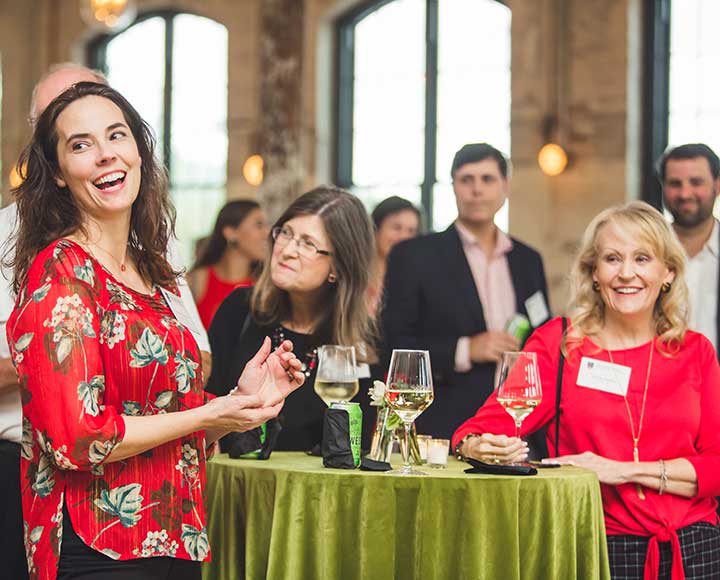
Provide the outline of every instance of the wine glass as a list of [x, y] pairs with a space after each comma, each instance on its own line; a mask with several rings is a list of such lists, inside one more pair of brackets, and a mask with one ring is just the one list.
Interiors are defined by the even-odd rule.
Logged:
[[356, 361], [355, 346], [323, 345], [318, 348], [318, 366], [314, 386], [314, 390], [323, 401], [329, 406], [334, 402], [347, 402], [358, 393], [359, 385]]
[[519, 438], [521, 425], [523, 421], [540, 403], [542, 399], [542, 393], [535, 352], [503, 352], [497, 383], [497, 400], [514, 420], [515, 424], [515, 436]]
[[433, 384], [429, 352], [424, 350], [393, 350], [387, 377], [387, 388], [384, 393], [384, 397], [388, 405], [401, 419], [405, 425], [401, 447], [404, 465], [401, 469], [388, 472], [401, 475], [428, 475], [420, 470], [412, 469], [410, 465], [409, 438], [414, 420], [434, 401]]

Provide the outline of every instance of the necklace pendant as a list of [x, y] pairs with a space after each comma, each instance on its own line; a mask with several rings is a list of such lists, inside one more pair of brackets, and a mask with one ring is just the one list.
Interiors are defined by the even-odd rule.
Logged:
[[633, 454], [634, 462], [638, 463], [639, 461], [639, 452], [637, 444], [637, 442], [636, 441], [634, 445]]
[[639, 499], [643, 500], [643, 502], [646, 498], [645, 494], [644, 493], [640, 484], [636, 484], [637, 496], [638, 494]]

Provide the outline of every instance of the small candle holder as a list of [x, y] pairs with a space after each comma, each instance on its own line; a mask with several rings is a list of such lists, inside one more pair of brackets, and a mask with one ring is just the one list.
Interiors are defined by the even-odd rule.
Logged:
[[427, 442], [427, 463], [429, 467], [437, 469], [445, 469], [447, 465], [449, 453], [450, 441], [447, 439], [432, 439]]
[[433, 438], [429, 435], [417, 435], [417, 439], [420, 457], [423, 463], [427, 463], [427, 457], [428, 443]]

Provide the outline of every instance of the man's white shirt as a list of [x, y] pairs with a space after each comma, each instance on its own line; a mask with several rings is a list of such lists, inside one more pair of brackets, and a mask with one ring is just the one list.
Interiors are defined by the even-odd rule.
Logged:
[[715, 219], [712, 233], [700, 252], [692, 258], [688, 258], [686, 277], [689, 290], [690, 312], [690, 328], [705, 335], [717, 349], [717, 317], [719, 261], [719, 222]]
[[[12, 389], [8, 392], [0, 395], [0, 439], [5, 440], [20, 442], [22, 433], [22, 410], [19, 389]], [[10, 358], [10, 352], [6, 332], [6, 323], [14, 307], [15, 296], [12, 290], [12, 272], [0, 265], [0, 358]], [[194, 335], [197, 339], [200, 350], [210, 352], [209, 340], [200, 319], [195, 303], [188, 285], [184, 277], [179, 277], [178, 284], [181, 296], [186, 311], [194, 323]], [[6, 252], [17, 223], [17, 205], [13, 203], [4, 208], [0, 209], [0, 259], [4, 260], [10, 258], [11, 254]], [[179, 270], [179, 254], [176, 241], [174, 237], [169, 242], [167, 258], [175, 270]]]

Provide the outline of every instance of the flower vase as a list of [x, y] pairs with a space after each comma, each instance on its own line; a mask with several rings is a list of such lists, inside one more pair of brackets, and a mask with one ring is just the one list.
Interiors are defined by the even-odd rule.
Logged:
[[393, 443], [396, 429], [402, 428], [402, 424], [388, 406], [378, 407], [375, 427], [372, 438], [369, 456], [372, 460], [385, 462], [389, 462], [391, 456]]

